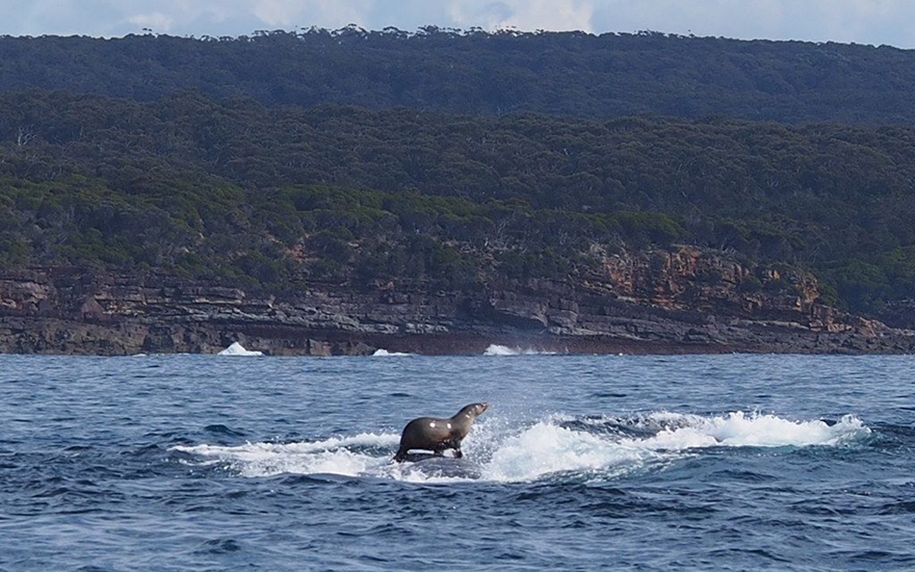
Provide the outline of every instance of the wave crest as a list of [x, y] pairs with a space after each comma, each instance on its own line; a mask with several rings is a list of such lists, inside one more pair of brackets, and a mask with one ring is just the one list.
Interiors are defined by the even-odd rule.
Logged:
[[532, 355], [555, 355], [555, 352], [537, 350], [530, 348], [511, 347], [498, 344], [490, 344], [483, 352], [483, 356], [509, 356]]
[[484, 480], [498, 482], [530, 481], [553, 475], [598, 475], [611, 478], [672, 463], [686, 456], [696, 455], [709, 448], [838, 446], [868, 436], [872, 431], [857, 417], [848, 415], [833, 423], [820, 420], [794, 421], [771, 414], [736, 412], [710, 416], [662, 412], [631, 418], [564, 418], [556, 416], [519, 426], [496, 418], [478, 423], [464, 443], [465, 458], [460, 460], [444, 459], [398, 464], [391, 462], [400, 435], [391, 433], [368, 433], [295, 443], [248, 443], [237, 446], [217, 446], [213, 445], [177, 446], [173, 450], [196, 456], [201, 464], [223, 463], [245, 477], [266, 477], [281, 474], [332, 474], [356, 477], [369, 476], [416, 482], [447, 482], [457, 480]]

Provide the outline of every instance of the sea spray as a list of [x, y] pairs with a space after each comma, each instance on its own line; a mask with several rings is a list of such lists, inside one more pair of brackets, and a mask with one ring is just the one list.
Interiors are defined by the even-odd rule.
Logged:
[[259, 442], [233, 446], [200, 445], [194, 446], [175, 446], [172, 450], [195, 455], [205, 460], [220, 460], [244, 477], [266, 477], [284, 473], [299, 474], [334, 474], [352, 476], [369, 474], [388, 459], [379, 455], [379, 450], [384, 451], [397, 445], [399, 437], [393, 434], [382, 434], [362, 433], [351, 437], [333, 437], [320, 441], [284, 443]]
[[421, 462], [399, 469], [392, 465], [391, 457], [400, 437], [395, 433], [367, 433], [294, 443], [248, 443], [236, 446], [199, 445], [195, 446], [175, 446], [173, 450], [197, 456], [203, 464], [218, 459], [244, 477], [262, 477], [285, 473], [381, 477], [414, 482], [450, 482], [456, 480], [484, 480], [496, 482], [529, 482], [551, 475], [575, 475], [599, 473], [606, 477], [620, 476], [629, 472], [667, 464], [710, 447], [780, 447], [835, 446], [871, 432], [861, 420], [848, 415], [832, 425], [820, 420], [794, 421], [771, 414], [736, 412], [711, 416], [662, 412], [631, 418], [569, 418], [557, 415], [520, 426], [498, 417], [478, 423], [466, 440], [465, 460], [475, 463], [472, 471], [442, 471], [445, 465]]
[[490, 344], [483, 352], [483, 356], [504, 356], [555, 355], [555, 352], [538, 350], [531, 348], [510, 347], [508, 346], [497, 344]]

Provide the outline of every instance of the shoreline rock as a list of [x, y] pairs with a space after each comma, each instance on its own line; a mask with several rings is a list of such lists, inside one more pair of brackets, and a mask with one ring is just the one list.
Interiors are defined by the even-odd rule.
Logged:
[[837, 311], [818, 303], [815, 282], [806, 276], [792, 276], [789, 289], [763, 288], [748, 293], [740, 284], [753, 271], [728, 260], [686, 247], [675, 251], [609, 260], [603, 275], [563, 281], [537, 280], [488, 288], [477, 292], [427, 292], [417, 289], [383, 287], [366, 291], [319, 284], [294, 294], [262, 294], [233, 288], [196, 283], [161, 274], [140, 277], [50, 268], [36, 268], [0, 275], [0, 353], [127, 355], [142, 353], [217, 353], [235, 342], [270, 355], [370, 355], [379, 349], [416, 354], [481, 354], [492, 343], [552, 353], [632, 354], [729, 353], [877, 353], [898, 354], [915, 352], [915, 333]]

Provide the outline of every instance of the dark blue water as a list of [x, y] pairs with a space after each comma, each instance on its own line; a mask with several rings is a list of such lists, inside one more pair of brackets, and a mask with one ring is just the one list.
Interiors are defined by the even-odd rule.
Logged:
[[[526, 355], [509, 357], [278, 358], [189, 356], [114, 358], [0, 356], [0, 570], [543, 570], [915, 570], [915, 358], [766, 356], [590, 357]], [[464, 443], [464, 459], [395, 464], [391, 462], [403, 424], [418, 415], [449, 416], [473, 400], [492, 404]]]

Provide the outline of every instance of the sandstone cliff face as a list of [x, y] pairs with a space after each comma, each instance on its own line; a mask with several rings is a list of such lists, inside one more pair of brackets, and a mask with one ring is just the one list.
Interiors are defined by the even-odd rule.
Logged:
[[479, 353], [491, 342], [563, 352], [634, 352], [645, 353], [758, 351], [777, 352], [907, 352], [915, 349], [915, 338], [907, 331], [897, 330], [818, 304], [816, 280], [800, 271], [747, 267], [726, 255], [685, 246], [666, 250], [609, 253], [597, 247], [590, 253], [599, 261], [598, 270], [565, 281], [539, 280], [502, 285], [471, 293], [407, 291], [388, 285], [368, 292], [316, 284], [282, 296], [186, 282], [172, 276], [153, 275], [141, 278], [89, 273], [71, 269], [37, 269], [0, 275], [0, 351], [23, 353], [82, 353], [112, 355], [158, 352], [215, 353], [235, 341], [270, 354], [332, 355], [370, 353], [377, 348], [424, 353]]

